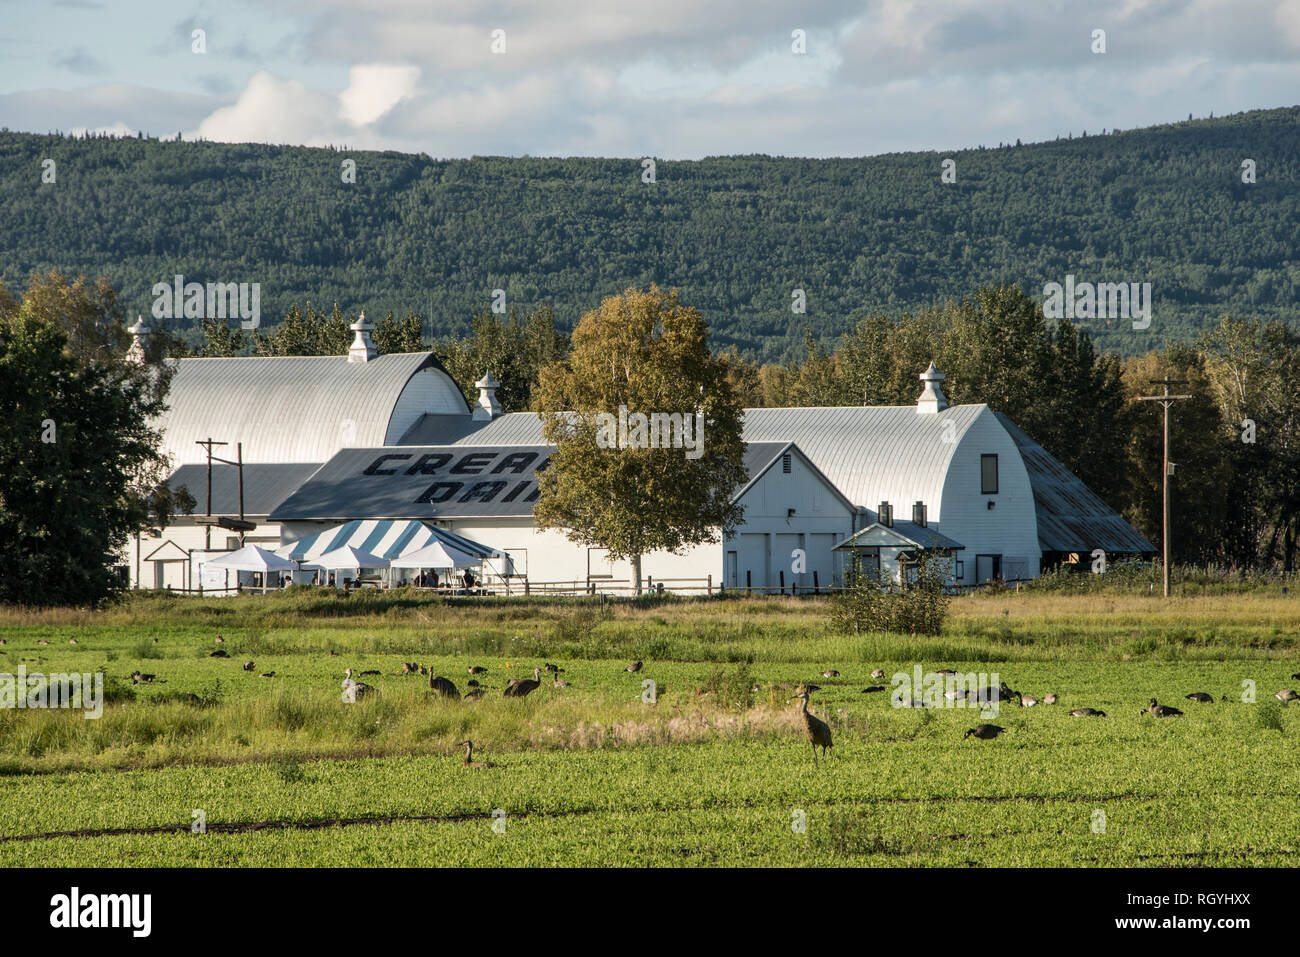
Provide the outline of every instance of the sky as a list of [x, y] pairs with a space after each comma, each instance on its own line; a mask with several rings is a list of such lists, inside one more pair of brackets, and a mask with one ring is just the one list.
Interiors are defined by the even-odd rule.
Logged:
[[444, 158], [488, 155], [660, 157], [670, 160], [753, 153], [809, 157], [854, 156], [1035, 141], [1300, 103], [1300, 0], [758, 0], [198, 0], [0, 0], [0, 127], [29, 132], [92, 130], [173, 138], [397, 150]]

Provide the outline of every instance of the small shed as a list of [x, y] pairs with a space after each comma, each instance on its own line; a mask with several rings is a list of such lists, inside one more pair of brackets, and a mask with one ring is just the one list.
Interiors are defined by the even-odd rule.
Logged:
[[960, 580], [961, 575], [956, 566], [958, 552], [965, 549], [962, 544], [938, 532], [935, 528], [904, 521], [896, 520], [887, 525], [876, 521], [835, 545], [833, 550], [846, 556], [845, 567], [878, 574], [885, 580], [902, 583], [910, 569], [914, 569], [922, 553], [943, 559], [948, 565], [945, 578], [953, 581]]

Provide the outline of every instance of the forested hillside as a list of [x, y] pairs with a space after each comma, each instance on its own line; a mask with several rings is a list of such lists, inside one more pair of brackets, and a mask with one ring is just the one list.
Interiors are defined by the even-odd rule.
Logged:
[[[424, 155], [0, 132], [0, 279], [19, 288], [33, 269], [110, 277], [129, 313], [150, 313], [152, 285], [181, 273], [188, 282], [260, 282], [262, 322], [274, 326], [294, 302], [428, 316], [423, 332], [433, 340], [465, 332], [497, 288], [521, 311], [550, 303], [565, 328], [607, 296], [631, 286], [675, 286], [706, 316], [718, 347], [734, 343], [753, 360], [775, 360], [801, 353], [805, 325], [829, 341], [870, 311], [898, 315], [986, 285], [1018, 284], [1040, 302], [1047, 282], [1151, 282], [1154, 310], [1150, 329], [1135, 332], [1128, 321], [1078, 321], [1100, 349], [1130, 355], [1193, 338], [1225, 312], [1247, 319], [1300, 321], [1300, 106], [1045, 143], [824, 161], [739, 155], [692, 162], [657, 161], [656, 183], [643, 183], [641, 160], [500, 158], [440, 161]], [[941, 183], [941, 160], [955, 159], [956, 183]], [[176, 323], [191, 343], [200, 340], [197, 319]], [[794, 289], [807, 292], [806, 315], [790, 311]], [[1257, 183], [1242, 183], [1242, 162], [1255, 160]], [[342, 182], [346, 159], [356, 160], [356, 183]], [[41, 181], [47, 159], [54, 160], [54, 183]]]

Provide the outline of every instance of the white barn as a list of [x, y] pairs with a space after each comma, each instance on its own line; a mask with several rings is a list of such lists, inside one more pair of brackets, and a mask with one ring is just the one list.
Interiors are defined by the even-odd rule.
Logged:
[[[484, 378], [473, 410], [432, 353], [378, 356], [363, 316], [348, 357], [179, 359], [163, 430], [178, 467], [169, 484], [186, 486], [198, 501], [195, 514], [138, 541], [127, 561], [131, 581], [139, 587], [199, 588], [199, 567], [206, 556], [251, 541], [302, 554], [320, 542], [346, 543], [394, 558], [439, 533], [478, 543], [497, 554], [482, 566], [490, 584], [521, 591], [559, 586], [592, 590], [627, 584], [629, 565], [532, 524], [537, 472], [550, 452], [535, 413], [501, 414], [492, 378]], [[1155, 548], [1008, 419], [983, 405], [949, 406], [941, 391], [942, 374], [931, 364], [915, 406], [745, 410], [746, 483], [734, 492], [746, 515], [735, 536], [681, 554], [653, 553], [642, 559], [642, 576], [676, 591], [729, 588], [817, 590], [840, 582], [849, 556], [874, 561], [894, 575], [917, 547], [936, 548], [951, 556], [954, 583], [969, 587], [994, 579], [1029, 579], [1070, 553], [1152, 553]], [[214, 464], [209, 518], [205, 440], [226, 442], [213, 453], [226, 459], [242, 443], [243, 526], [234, 466]]]

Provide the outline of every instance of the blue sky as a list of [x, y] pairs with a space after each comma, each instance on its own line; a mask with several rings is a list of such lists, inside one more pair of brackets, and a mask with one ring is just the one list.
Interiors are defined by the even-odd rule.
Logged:
[[[479, 154], [691, 157], [738, 153], [823, 157], [962, 147], [1143, 125], [1300, 103], [1300, 0], [803, 0], [658, 0], [651, 2], [556, 0], [206, 0], [196, 3], [155, 0], [0, 0], [0, 127], [35, 132], [88, 129], [217, 140], [397, 149], [453, 158]], [[1106, 53], [1093, 52], [1093, 30], [1105, 30]], [[806, 35], [806, 53], [791, 50], [796, 29]], [[504, 30], [505, 52], [492, 51], [494, 30]], [[194, 52], [194, 30], [204, 30], [204, 52]]]

